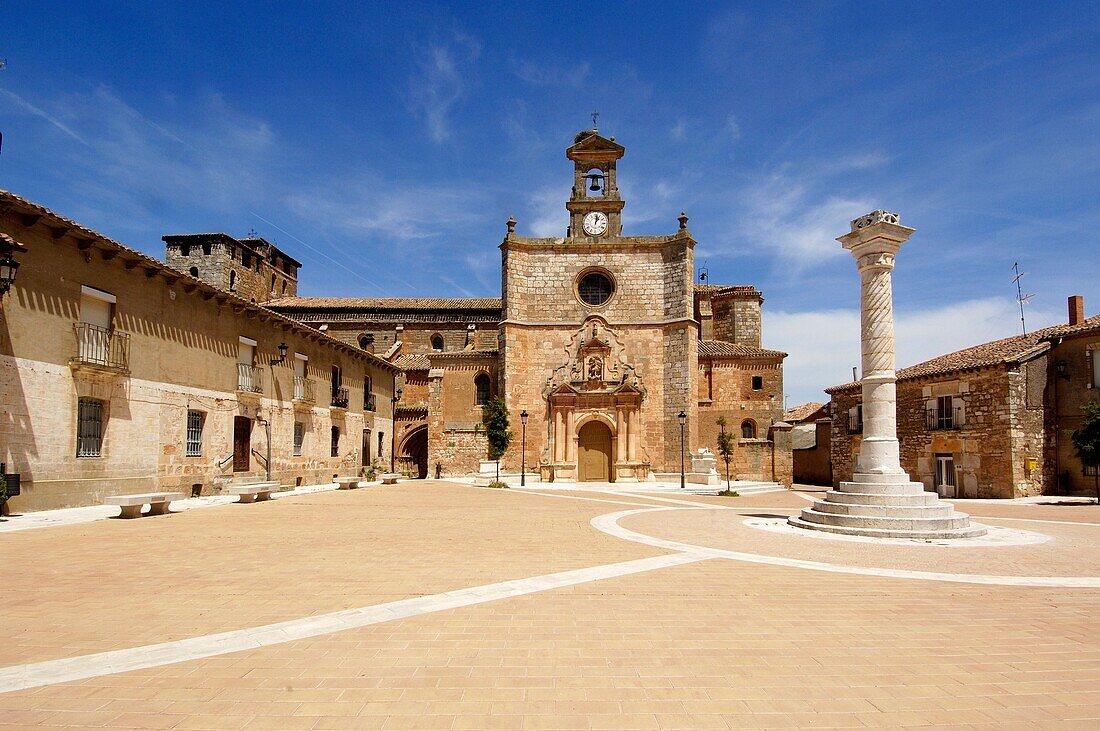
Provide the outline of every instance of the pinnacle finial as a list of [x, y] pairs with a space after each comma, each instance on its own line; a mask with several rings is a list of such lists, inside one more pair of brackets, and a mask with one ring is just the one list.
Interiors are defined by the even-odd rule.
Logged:
[[678, 218], [680, 226], [681, 231], [687, 228], [687, 223], [689, 218], [685, 212], [681, 210], [681, 213]]
[[510, 215], [506, 223], [507, 227], [507, 231], [510, 235], [515, 232], [516, 223], [517, 223], [514, 217]]

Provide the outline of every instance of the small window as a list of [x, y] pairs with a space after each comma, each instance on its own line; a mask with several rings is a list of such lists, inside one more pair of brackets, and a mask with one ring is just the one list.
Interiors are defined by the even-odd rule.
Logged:
[[432, 350], [437, 351], [444, 351], [444, 340], [442, 336], [438, 334], [431, 336], [431, 346]]
[[374, 336], [371, 332], [359, 335], [358, 342], [360, 348], [365, 349], [374, 344]]
[[585, 304], [595, 307], [603, 305], [611, 298], [614, 288], [612, 281], [606, 274], [598, 271], [593, 271], [584, 275], [578, 282], [578, 295]]
[[1083, 472], [1084, 476], [1097, 476], [1098, 470], [1100, 470], [1100, 467], [1094, 466], [1084, 465]]
[[180, 248], [181, 254], [182, 256], [186, 257], [190, 255], [190, 244], [182, 244]]
[[377, 435], [377, 457], [382, 458], [383, 452], [384, 432], [379, 431]]
[[273, 294], [276, 290], [276, 275], [272, 273], [271, 278], [271, 284], [270, 289]]
[[103, 402], [99, 400], [90, 398], [80, 398], [78, 402], [77, 429], [77, 457], [100, 457], [102, 448], [103, 426]]
[[762, 376], [752, 376], [751, 381], [751, 387], [753, 391], [758, 391], [763, 389], [763, 380]]
[[338, 426], [331, 426], [331, 457], [339, 457], [340, 428]]
[[287, 290], [287, 282], [283, 280], [281, 287], [281, 293], [285, 295]]
[[250, 267], [252, 261], [250, 253], [246, 251], [242, 251], [242, 255], [241, 259], [242, 265], [246, 267]]
[[476, 394], [476, 406], [483, 406], [487, 405], [490, 398], [490, 388], [491, 384], [489, 376], [483, 373], [475, 377], [474, 381]]
[[364, 377], [364, 410], [370, 412], [375, 411], [375, 401], [373, 393], [373, 384], [372, 379], [369, 375]]
[[741, 433], [743, 439], [756, 439], [756, 424], [751, 420], [744, 420], [741, 425]]
[[203, 432], [205, 413], [195, 410], [188, 410], [187, 415], [186, 450], [186, 456], [202, 456]]
[[193, 277], [198, 278], [199, 276], [199, 271], [197, 267], [191, 267], [189, 270], [189, 274]]
[[229, 280], [229, 288], [230, 292], [235, 291], [236, 287], [236, 272], [231, 270]]
[[202, 243], [202, 250], [204, 256], [209, 256], [212, 250], [212, 246], [210, 242]]
[[293, 456], [301, 456], [304, 437], [304, 422], [294, 422], [293, 437]]

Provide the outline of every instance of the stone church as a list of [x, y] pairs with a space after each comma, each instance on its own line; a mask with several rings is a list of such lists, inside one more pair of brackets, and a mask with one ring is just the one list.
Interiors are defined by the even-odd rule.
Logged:
[[[640, 481], [679, 473], [682, 457], [691, 471], [690, 453], [716, 448], [719, 416], [738, 439], [731, 473], [740, 478], [791, 482], [790, 426], [783, 422], [783, 352], [761, 348], [763, 296], [753, 285], [723, 286], [695, 283], [694, 240], [683, 213], [672, 233], [652, 236], [624, 235], [617, 165], [626, 148], [592, 129], [579, 132], [565, 154], [574, 165], [568, 227], [562, 237], [534, 238], [516, 234], [517, 222], [510, 218], [501, 248], [502, 294], [501, 298], [296, 298], [297, 263], [258, 238], [237, 243], [254, 266], [233, 277], [266, 307], [382, 357], [401, 368], [394, 412], [393, 452], [396, 470], [422, 476], [475, 474], [488, 451], [482, 409], [492, 396], [504, 396], [517, 439], [504, 461], [507, 470], [520, 468], [521, 412], [527, 412], [525, 464], [547, 481]], [[170, 263], [187, 272], [188, 265], [175, 250], [182, 238], [167, 237]], [[223, 288], [229, 275], [220, 271], [213, 274]]]

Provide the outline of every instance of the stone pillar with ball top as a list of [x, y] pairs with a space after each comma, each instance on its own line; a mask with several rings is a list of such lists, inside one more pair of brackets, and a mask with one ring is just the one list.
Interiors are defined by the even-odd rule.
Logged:
[[925, 491], [922, 483], [913, 481], [901, 467], [897, 429], [895, 355], [892, 289], [892, 272], [898, 251], [916, 229], [900, 225], [899, 214], [878, 210], [851, 221], [851, 232], [837, 239], [855, 257], [861, 280], [861, 314], [863, 434], [852, 482], [841, 482], [839, 490], [829, 491], [824, 498], [788, 521], [796, 527], [850, 535], [897, 538], [964, 538], [985, 535], [986, 527], [971, 524], [968, 515], [956, 512], [951, 504], [940, 500], [936, 493]]

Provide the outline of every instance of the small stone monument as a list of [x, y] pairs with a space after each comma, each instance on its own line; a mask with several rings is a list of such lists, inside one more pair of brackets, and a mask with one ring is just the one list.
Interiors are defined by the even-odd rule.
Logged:
[[716, 457], [712, 451], [707, 447], [703, 447], [696, 452], [690, 455], [691, 464], [692, 482], [698, 482], [702, 484], [719, 484], [720, 480], [716, 468]]
[[900, 465], [896, 404], [895, 346], [893, 322], [892, 273], [897, 252], [915, 230], [901, 225], [899, 214], [878, 210], [851, 221], [851, 232], [837, 239], [855, 257], [861, 280], [863, 436], [852, 481], [840, 483], [840, 489], [831, 491], [788, 522], [796, 527], [843, 534], [880, 537], [938, 539], [983, 536], [988, 530], [983, 526], [971, 524], [968, 515], [956, 512], [951, 504], [939, 500], [937, 493], [925, 491], [922, 483], [912, 481]]

